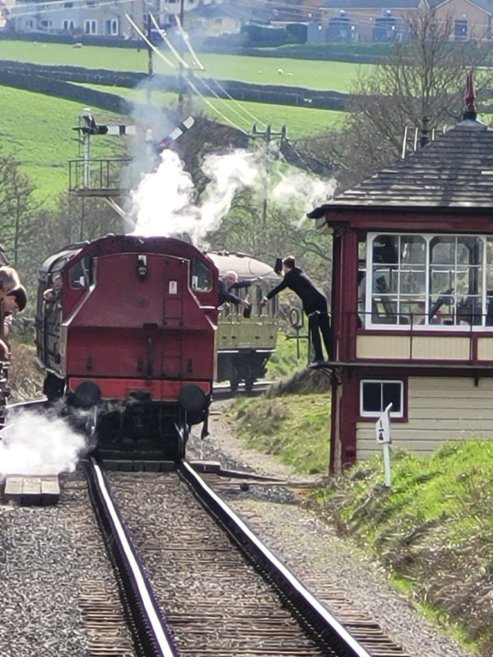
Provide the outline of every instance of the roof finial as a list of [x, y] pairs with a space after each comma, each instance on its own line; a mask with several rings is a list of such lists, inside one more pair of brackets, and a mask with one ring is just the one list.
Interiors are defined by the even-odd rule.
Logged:
[[474, 87], [473, 73], [472, 71], [467, 74], [466, 83], [465, 108], [463, 114], [463, 120], [477, 120], [477, 115], [475, 103], [476, 99]]

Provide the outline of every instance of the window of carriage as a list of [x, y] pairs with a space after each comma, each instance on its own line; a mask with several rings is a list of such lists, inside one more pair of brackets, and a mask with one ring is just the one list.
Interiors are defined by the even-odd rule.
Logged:
[[391, 417], [400, 418], [404, 418], [404, 381], [360, 380], [360, 417], [378, 418], [391, 402], [392, 406], [390, 413]]
[[435, 326], [465, 328], [469, 326], [493, 326], [493, 237], [477, 235], [456, 235], [372, 234], [368, 236], [365, 268], [360, 265], [359, 310], [361, 323], [365, 326], [401, 326], [412, 325], [418, 328]]

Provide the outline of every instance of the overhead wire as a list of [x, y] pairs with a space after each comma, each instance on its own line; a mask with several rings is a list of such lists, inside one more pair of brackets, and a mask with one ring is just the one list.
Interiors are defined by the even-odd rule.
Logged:
[[[222, 94], [223, 93], [232, 103], [232, 110], [236, 106], [250, 118], [265, 128], [266, 124], [235, 99], [231, 95], [217, 79], [211, 78], [210, 80], [215, 84]], [[188, 49], [195, 62], [201, 71], [205, 71], [206, 70], [192, 46], [189, 35], [184, 29], [178, 15], [175, 16], [179, 33]], [[202, 80], [203, 83], [215, 97], [220, 98], [220, 97], [212, 88], [208, 83]]]
[[[161, 29], [154, 16], [150, 13], [151, 20], [156, 28], [159, 32], [161, 37], [178, 61], [181, 66], [186, 69], [191, 71], [193, 70], [173, 45], [166, 35]], [[200, 81], [203, 86], [215, 97], [219, 100], [221, 100], [221, 98], [212, 88], [207, 81], [201, 78]], [[241, 120], [245, 120], [243, 116], [237, 111], [235, 107], [230, 107], [230, 110]], [[205, 67], [201, 64], [195, 55], [195, 60], [199, 63], [201, 71], [205, 71]], [[190, 84], [189, 79], [186, 83]]]
[[[197, 88], [187, 76], [183, 77], [187, 83], [198, 96], [202, 98], [203, 102], [228, 124], [243, 133], [248, 135], [248, 133], [230, 119], [211, 103]], [[155, 47], [152, 43], [129, 16], [126, 14], [125, 16], [132, 26], [133, 28], [141, 38], [157, 56], [167, 61], [167, 59], [159, 49]]]
[[186, 69], [190, 68], [187, 62], [182, 58], [180, 54], [167, 37], [165, 31], [161, 29], [153, 14], [151, 12], [149, 15], [153, 24], [159, 33], [160, 36], [166, 44], [172, 53], [181, 65]]
[[198, 58], [190, 42], [189, 34], [184, 30], [178, 13], [175, 17], [176, 23], [180, 34], [185, 43], [192, 57], [197, 65], [201, 70], [205, 71], [205, 68], [202, 63]]
[[[182, 67], [188, 70], [193, 70], [167, 37], [166, 35], [159, 25], [153, 14], [149, 14], [153, 24], [158, 31], [161, 37], [178, 61]], [[200, 78], [201, 84], [215, 97], [219, 100], [222, 100], [221, 96], [215, 92], [213, 88], [209, 85], [207, 80]], [[245, 120], [245, 117], [236, 109], [234, 105], [229, 108], [240, 120]], [[205, 68], [201, 63], [195, 54], [195, 60], [199, 65], [201, 70], [205, 72]], [[177, 18], [177, 25], [179, 24], [181, 32], [181, 37], [184, 32], [178, 17]], [[223, 92], [228, 95], [226, 91]]]

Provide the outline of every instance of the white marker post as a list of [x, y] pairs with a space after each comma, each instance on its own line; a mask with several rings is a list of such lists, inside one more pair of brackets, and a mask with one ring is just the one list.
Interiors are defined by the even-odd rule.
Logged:
[[377, 443], [381, 444], [383, 449], [384, 465], [384, 478], [385, 486], [390, 488], [392, 481], [390, 451], [390, 446], [392, 441], [390, 427], [390, 411], [392, 407], [392, 403], [390, 403], [382, 413], [376, 424], [376, 439]]

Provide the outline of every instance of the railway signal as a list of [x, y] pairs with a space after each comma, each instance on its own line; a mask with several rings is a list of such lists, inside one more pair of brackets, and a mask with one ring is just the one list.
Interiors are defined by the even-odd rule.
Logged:
[[[82, 146], [82, 158], [70, 162], [70, 191], [86, 196], [96, 196], [103, 197], [114, 210], [125, 220], [126, 216], [124, 210], [119, 206], [114, 197], [122, 196], [123, 191], [119, 186], [120, 171], [118, 167], [123, 167], [129, 160], [110, 158], [103, 160], [91, 160], [91, 138], [97, 135], [120, 136], [140, 136], [147, 149], [148, 158], [152, 163], [152, 168], [157, 168], [159, 161], [155, 159], [167, 148], [171, 148], [174, 143], [178, 139], [194, 125], [195, 121], [191, 115], [162, 137], [156, 138], [155, 131], [134, 125], [118, 124], [109, 125], [98, 123], [92, 113], [91, 108], [84, 108], [80, 116], [79, 125], [73, 129], [78, 131], [80, 137], [78, 141]], [[92, 183], [95, 176], [97, 184]]]

